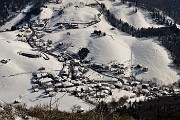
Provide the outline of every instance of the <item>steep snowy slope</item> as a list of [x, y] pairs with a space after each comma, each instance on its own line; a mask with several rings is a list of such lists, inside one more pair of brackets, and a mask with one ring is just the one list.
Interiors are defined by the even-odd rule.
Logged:
[[140, 73], [142, 72], [136, 72], [137, 78], [139, 78], [147, 80], [154, 80], [162, 84], [170, 84], [178, 80], [179, 78], [179, 77], [175, 71], [172, 71], [174, 70], [170, 68], [171, 64], [172, 61], [169, 58], [168, 54], [165, 49], [156, 43], [155, 42], [154, 40], [148, 39], [140, 39], [134, 43], [132, 48], [134, 57], [133, 63], [137, 64], [140, 63], [146, 66], [147, 65], [149, 69], [148, 73], [142, 74]]
[[137, 28], [142, 28], [142, 27], [146, 28], [151, 27], [162, 27], [162, 25], [158, 25], [154, 22], [153, 21], [151, 17], [149, 12], [145, 10], [143, 10], [139, 8], [137, 8], [137, 12], [136, 13], [134, 12], [136, 8], [136, 7], [133, 6], [131, 7], [130, 8], [128, 3], [123, 3], [118, 0], [115, 1], [115, 2], [108, 0], [104, 0], [101, 2], [105, 3], [106, 7], [116, 16], [116, 18], [123, 20], [124, 22], [128, 22], [131, 25]]

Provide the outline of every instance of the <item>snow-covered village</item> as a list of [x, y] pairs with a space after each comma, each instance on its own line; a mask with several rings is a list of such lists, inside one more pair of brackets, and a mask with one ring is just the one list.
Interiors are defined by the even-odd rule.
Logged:
[[[120, 31], [119, 28], [122, 21], [127, 22], [132, 29], [151, 28], [155, 28], [166, 27], [162, 24], [159, 24], [151, 18], [149, 11], [137, 7], [133, 4], [119, 0], [50, 0], [40, 7], [40, 12], [37, 16], [30, 12], [33, 10], [33, 5], [31, 2], [13, 18], [0, 27], [0, 39], [1, 43], [0, 52], [0, 102], [14, 105], [21, 104], [25, 104], [30, 107], [40, 104], [42, 105], [51, 103], [53, 107], [58, 107], [59, 110], [66, 111], [71, 111], [73, 106], [78, 106], [76, 111], [83, 112], [94, 109], [101, 101], [108, 103], [114, 101], [118, 101], [123, 98], [127, 102], [116, 107], [121, 107], [129, 102], [145, 101], [149, 99], [153, 99], [160, 96], [170, 96], [174, 94], [179, 94], [180, 90], [178, 86], [180, 81], [179, 71], [173, 67], [172, 60], [167, 50], [158, 42], [156, 37], [136, 37], [128, 32]], [[114, 27], [116, 23], [112, 23], [106, 15], [111, 14], [116, 19], [119, 27]], [[166, 16], [169, 21], [174, 22], [171, 18]], [[106, 13], [107, 9], [109, 13]]]

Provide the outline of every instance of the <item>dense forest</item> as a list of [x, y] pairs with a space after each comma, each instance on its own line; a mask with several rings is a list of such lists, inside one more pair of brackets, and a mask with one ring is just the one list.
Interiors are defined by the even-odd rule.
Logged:
[[[100, 102], [99, 103], [96, 107], [96, 108], [87, 112], [83, 112], [83, 113], [75, 111], [76, 105], [71, 108], [72, 112], [72, 113], [67, 112], [63, 111], [59, 111], [56, 107], [50, 109], [51, 105], [38, 105], [27, 109], [27, 105], [23, 104], [24, 105], [18, 105], [14, 106], [14, 108], [10, 105], [2, 105], [3, 109], [3, 110], [0, 111], [0, 119], [5, 120], [11, 120], [15, 119], [15, 116], [18, 116], [26, 120], [31, 119], [31, 117], [35, 119], [36, 118], [40, 120], [179, 120], [180, 114], [180, 95], [176, 94], [172, 95], [174, 96], [165, 96], [154, 98], [155, 99], [148, 98], [144, 101], [135, 102], [127, 101], [126, 97], [122, 97], [117, 101], [112, 100], [110, 103]], [[123, 104], [126, 103], [126, 105]]]
[[125, 106], [116, 110], [113, 114], [117, 113], [119, 115], [126, 115], [133, 116], [135, 119], [140, 120], [178, 120], [180, 116], [180, 97], [179, 95], [175, 95], [173, 96], [169, 96], [159, 97], [155, 99], [150, 99], [146, 101], [140, 102], [135, 102], [133, 103], [129, 102], [129, 107]]
[[16, 12], [20, 12], [26, 5], [31, 3], [36, 4], [42, 4], [47, 1], [49, 0], [1, 0], [0, 5], [0, 11], [1, 9], [0, 14], [0, 25], [2, 25], [7, 21], [11, 20], [16, 14]]
[[180, 22], [180, 0], [122, 0], [125, 1], [135, 2], [137, 6], [145, 8], [149, 10], [153, 10], [152, 9], [156, 8], [162, 11], [166, 14], [172, 18], [179, 24]]
[[0, 4], [0, 8], [1, 12], [0, 13], [0, 19], [3, 20], [7, 18], [7, 17], [11, 15], [12, 12], [16, 12], [17, 10], [21, 10], [26, 4], [27, 3], [31, 1], [29, 0], [2, 0]]

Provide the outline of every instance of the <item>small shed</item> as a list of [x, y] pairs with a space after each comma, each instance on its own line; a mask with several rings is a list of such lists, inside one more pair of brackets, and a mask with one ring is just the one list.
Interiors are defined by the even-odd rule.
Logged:
[[42, 84], [45, 84], [49, 82], [52, 82], [52, 79], [50, 78], [43, 78], [38, 81]]
[[50, 92], [54, 91], [54, 88], [49, 88], [45, 89], [46, 92]]
[[19, 55], [25, 56], [31, 58], [37, 58], [41, 57], [41, 54], [38, 52], [33, 51], [21, 52], [23, 51], [17, 53], [21, 54]]
[[57, 88], [59, 88], [63, 87], [63, 84], [62, 83], [59, 83], [55, 84], [56, 89]]
[[124, 85], [120, 82], [118, 82], [113, 85], [117, 88], [120, 88]]
[[67, 88], [65, 87], [73, 87], [75, 85], [69, 82], [64, 82], [62, 83], [63, 87]]
[[143, 72], [147, 72], [148, 71], [148, 67], [143, 67]]
[[53, 31], [52, 29], [45, 29], [45, 32], [50, 33], [54, 32]]
[[148, 89], [149, 88], [149, 84], [142, 84], [142, 89]]
[[64, 66], [62, 70], [61, 71], [61, 75], [67, 76], [68, 74], [69, 76], [69, 71], [70, 71], [68, 66]]

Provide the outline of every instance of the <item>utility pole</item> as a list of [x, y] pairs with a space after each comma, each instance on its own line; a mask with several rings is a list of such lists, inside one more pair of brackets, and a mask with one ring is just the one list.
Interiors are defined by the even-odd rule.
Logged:
[[130, 65], [131, 69], [131, 76], [133, 76], [133, 70], [132, 63], [133, 65], [132, 60], [132, 45], [131, 48], [131, 67]]
[[132, 47], [131, 49], [131, 67], [132, 65]]

